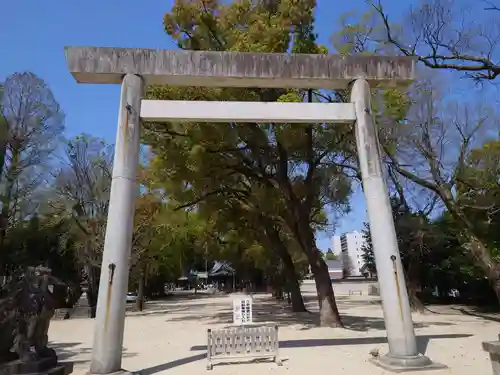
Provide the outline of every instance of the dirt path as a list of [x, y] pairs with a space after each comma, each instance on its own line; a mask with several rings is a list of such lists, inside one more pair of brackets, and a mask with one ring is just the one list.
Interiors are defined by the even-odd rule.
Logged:
[[[384, 371], [367, 362], [370, 350], [377, 347], [382, 354], [386, 351], [384, 323], [380, 307], [376, 299], [363, 296], [338, 296], [338, 302], [347, 329], [320, 328], [316, 326], [317, 318], [316, 313], [292, 314], [287, 306], [278, 304], [266, 295], [254, 296], [254, 322], [275, 322], [279, 324], [281, 354], [285, 361], [283, 367], [278, 367], [272, 363], [235, 364], [214, 366], [213, 374], [253, 375], [258, 374], [324, 375], [363, 374], [382, 375]], [[174, 375], [192, 375], [205, 371], [206, 328], [222, 327], [231, 323], [231, 297], [205, 297], [185, 298], [149, 303], [144, 313], [129, 313], [126, 322], [123, 365], [127, 370], [141, 371], [142, 375], [158, 374], [163, 372]], [[497, 322], [459, 313], [444, 314], [415, 314], [414, 319], [419, 349], [434, 360], [449, 366], [446, 370], [432, 371], [434, 375], [451, 374], [455, 375], [476, 374], [487, 375], [491, 371], [488, 356], [481, 348], [481, 341], [496, 339], [499, 327]], [[88, 369], [92, 344], [93, 322], [87, 318], [52, 322], [49, 336], [61, 359], [75, 361], [75, 375], [83, 375]], [[309, 307], [314, 310], [316, 304], [312, 295], [305, 292], [305, 298]]]

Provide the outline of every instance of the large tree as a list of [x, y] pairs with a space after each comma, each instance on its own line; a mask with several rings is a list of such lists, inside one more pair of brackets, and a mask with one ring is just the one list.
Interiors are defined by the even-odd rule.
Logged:
[[[391, 201], [392, 211], [397, 237], [398, 246], [405, 274], [406, 285], [408, 290], [410, 305], [413, 309], [423, 311], [424, 307], [417, 295], [423, 288], [422, 275], [424, 268], [422, 265], [426, 263], [427, 256], [430, 250], [429, 247], [430, 240], [434, 234], [430, 229], [430, 224], [428, 218], [427, 212], [414, 212], [404, 200], [397, 196], [392, 196]], [[369, 272], [376, 272], [374, 255], [372, 246], [371, 235], [369, 229], [369, 224], [365, 222], [365, 229], [363, 232], [364, 241], [363, 248], [363, 259]]]
[[0, 220], [0, 248], [2, 247], [9, 229], [35, 212], [41, 199], [40, 195], [44, 188], [52, 159], [53, 153], [59, 144], [64, 128], [64, 115], [47, 84], [40, 78], [30, 72], [12, 74], [5, 80], [0, 98], [0, 199], [1, 203]]
[[402, 176], [432, 192], [463, 230], [457, 235], [461, 243], [470, 253], [489, 279], [500, 301], [500, 264], [496, 259], [493, 247], [489, 246], [489, 235], [478, 227], [478, 222], [472, 219], [480, 212], [487, 217], [498, 210], [496, 202], [477, 199], [485, 189], [489, 189], [489, 182], [483, 179], [471, 178], [471, 153], [486, 134], [495, 128], [499, 118], [494, 111], [481, 105], [463, 104], [446, 104], [438, 98], [438, 90], [429, 82], [422, 84], [410, 112], [405, 117], [404, 125], [399, 122], [386, 129], [386, 142], [383, 147], [392, 167]]
[[64, 164], [54, 172], [55, 178], [54, 194], [48, 202], [48, 209], [54, 221], [64, 223], [67, 229], [67, 238], [75, 242], [75, 247], [78, 258], [83, 266], [88, 287], [87, 294], [92, 313], [94, 315], [97, 302], [98, 280], [100, 271], [106, 224], [112, 173], [112, 166], [113, 148], [100, 139], [83, 134], [69, 141], [66, 147]]
[[[279, 211], [279, 228], [285, 226], [308, 259], [315, 277], [323, 325], [341, 325], [327, 268], [321, 252], [316, 246], [314, 220], [325, 204], [337, 209], [345, 209], [350, 188], [341, 170], [330, 161], [341, 156], [342, 145], [351, 128], [331, 128], [322, 124], [229, 124], [165, 124], [148, 126], [145, 135], [146, 143], [151, 144], [167, 176], [177, 180], [177, 185], [184, 196], [177, 195], [177, 199], [186, 204], [195, 204], [213, 196], [239, 200], [246, 199], [248, 184], [252, 195], [256, 189], [276, 198], [276, 206], [283, 205], [287, 208]], [[324, 51], [317, 45], [313, 27], [315, 1], [292, 2], [238, 1], [229, 4], [217, 1], [179, 1], [164, 18], [165, 30], [177, 41], [179, 48], [199, 50], [223, 50], [236, 51], [318, 53]], [[149, 96], [158, 99], [275, 101], [279, 100], [290, 101], [318, 100], [319, 96], [310, 91], [269, 89], [215, 89], [156, 87], [149, 90]], [[268, 214], [275, 207], [267, 207]]]
[[[483, 199], [472, 202], [470, 196], [479, 197], [491, 185], [491, 173], [490, 180], [470, 178], [472, 151], [495, 134], [498, 128], [499, 116], [494, 107], [489, 107], [479, 90], [465, 104], [450, 92], [443, 90], [447, 83], [444, 77], [433, 71], [427, 70], [421, 72], [418, 81], [406, 92], [394, 90], [378, 91], [375, 99], [380, 138], [386, 164], [389, 170], [427, 192], [433, 198], [437, 197], [440, 204], [435, 207], [446, 209], [461, 229], [457, 234], [459, 241], [481, 268], [490, 281], [500, 301], [500, 264], [496, 257], [495, 248], [489, 244], [490, 238], [473, 218], [473, 212], [487, 212], [486, 217], [490, 216], [497, 211], [497, 205]], [[369, 13], [356, 18], [352, 24], [344, 24], [343, 29], [335, 36], [337, 40], [350, 41], [343, 45], [349, 47], [342, 53], [384, 53], [388, 52], [373, 36], [385, 30], [379, 19], [372, 17]]]
[[145, 286], [149, 274], [153, 275], [157, 272], [159, 267], [155, 250], [156, 250], [152, 243], [158, 232], [157, 227], [157, 219], [163, 204], [155, 195], [148, 192], [145, 192], [138, 197], [135, 207], [134, 222], [134, 227], [132, 239], [131, 260], [131, 276], [137, 278], [138, 292], [137, 307], [140, 312], [144, 309]]

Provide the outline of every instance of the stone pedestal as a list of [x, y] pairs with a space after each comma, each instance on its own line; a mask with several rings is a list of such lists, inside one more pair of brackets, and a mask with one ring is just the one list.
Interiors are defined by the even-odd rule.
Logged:
[[[121, 370], [107, 374], [108, 375], [140, 375], [140, 372], [133, 372], [122, 369]], [[86, 375], [102, 375], [100, 374], [95, 374], [91, 372], [87, 372]]]
[[34, 375], [41, 374], [60, 375], [70, 375], [73, 371], [73, 363], [58, 363], [56, 357], [51, 357], [45, 358], [36, 361], [24, 362], [17, 360], [5, 363], [0, 365], [0, 375], [28, 375], [26, 374]]
[[500, 375], [500, 334], [498, 340], [499, 341], [482, 342], [483, 350], [484, 350], [489, 353], [492, 367], [492, 374], [495, 375]]
[[398, 356], [387, 354], [380, 357], [369, 359], [372, 363], [390, 372], [398, 373], [430, 370], [438, 370], [447, 368], [446, 366], [432, 361], [427, 357], [421, 354], [413, 356]]

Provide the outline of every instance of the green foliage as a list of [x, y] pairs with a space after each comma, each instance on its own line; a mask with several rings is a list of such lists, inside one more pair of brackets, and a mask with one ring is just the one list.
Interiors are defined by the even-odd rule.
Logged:
[[[324, 228], [327, 223], [324, 207], [340, 212], [347, 211], [351, 183], [334, 161], [341, 158], [350, 133], [350, 128], [335, 128], [321, 124], [285, 124], [263, 123], [255, 124], [170, 123], [166, 124], [146, 124], [142, 140], [150, 146], [154, 155], [152, 167], [156, 189], [161, 189], [173, 204], [180, 208], [193, 209], [208, 221], [214, 223], [220, 232], [219, 239], [224, 245], [224, 258], [246, 270], [252, 262], [277, 284], [304, 274], [305, 263], [320, 264], [323, 259], [314, 239], [316, 230]], [[268, 52], [325, 53], [325, 48], [316, 44], [313, 13], [316, 1], [254, 2], [250, 1], [218, 2], [193, 1], [176, 1], [172, 10], [164, 18], [165, 30], [178, 44], [181, 49]], [[299, 102], [322, 99], [322, 93], [302, 90], [266, 89], [150, 87], [147, 93], [147, 97], [157, 99], [240, 101], [264, 101]], [[238, 240], [233, 240], [234, 232], [238, 233]]]
[[488, 244], [488, 248], [493, 260], [500, 263], [500, 233], [493, 229], [500, 225], [500, 188], [499, 184], [500, 178], [500, 140], [493, 140], [485, 143], [483, 146], [471, 150], [466, 163], [460, 171], [460, 177], [457, 184], [457, 191], [458, 203], [462, 205], [466, 214], [474, 224], [474, 231], [478, 235]]
[[372, 241], [371, 236], [369, 225], [366, 221], [362, 232], [363, 239], [362, 252], [362, 259], [366, 272], [373, 274], [376, 274], [376, 267]]
[[[221, 238], [228, 246], [231, 242], [231, 233], [238, 230], [240, 239], [230, 247], [241, 257], [243, 249], [261, 266], [270, 267], [277, 262], [262, 226], [262, 220], [270, 220], [269, 228], [275, 228], [297, 263], [300, 252], [319, 253], [314, 244], [314, 231], [327, 224], [323, 208], [327, 205], [339, 211], [347, 210], [351, 184], [333, 160], [342, 154], [342, 148], [349, 130], [336, 128], [322, 124], [191, 124], [169, 123], [165, 124], [146, 124], [143, 141], [152, 147], [155, 157], [151, 164], [157, 188], [162, 189], [172, 202], [184, 207], [196, 206], [199, 214], [218, 225], [225, 234]], [[172, 10], [164, 18], [165, 31], [178, 42], [180, 48], [191, 49], [268, 52], [325, 53], [325, 48], [317, 45], [313, 25], [314, 1], [285, 1], [277, 3], [238, 1], [229, 4], [221, 2], [177, 1]], [[219, 100], [303, 102], [309, 93], [299, 90], [152, 87], [148, 91], [148, 97], [158, 99], [197, 100]], [[240, 217], [245, 220], [244, 228], [253, 235], [242, 235]], [[272, 253], [265, 256], [261, 249], [266, 249]], [[228, 224], [236, 221], [239, 226]]]
[[52, 271], [52, 275], [65, 282], [72, 284], [78, 285], [80, 281], [80, 277], [79, 262], [71, 248], [71, 243], [66, 242], [64, 243], [60, 240], [64, 235], [64, 227], [60, 225], [53, 225], [47, 218], [35, 216], [29, 220], [16, 227], [11, 229], [9, 235], [4, 243], [5, 259], [8, 274], [13, 274], [28, 267], [43, 265], [49, 267]]
[[[408, 190], [401, 187], [407, 185], [432, 199], [437, 198], [460, 228], [456, 235], [463, 249], [467, 250], [470, 256], [495, 288], [500, 301], [500, 282], [499, 242], [496, 229], [498, 221], [498, 166], [494, 142], [485, 142], [484, 134], [498, 127], [498, 114], [493, 110], [482, 105], [470, 106], [470, 100], [451, 103], [445, 91], [440, 89], [435, 81], [438, 75], [423, 71], [418, 80], [407, 92], [391, 89], [373, 91], [374, 104], [381, 145], [390, 172], [402, 180], [394, 190]], [[350, 14], [341, 19], [341, 30], [333, 36], [342, 54], [386, 54], [401, 53], [415, 56], [425, 65], [432, 68], [465, 71], [477, 79], [494, 79], [497, 75], [491, 75], [492, 63], [470, 71], [470, 64], [477, 60], [476, 53], [472, 51], [467, 43], [463, 44], [462, 36], [472, 32], [473, 27], [462, 23], [462, 33], [449, 30], [454, 21], [445, 22], [441, 15], [454, 16], [449, 3], [436, 2], [410, 14], [411, 23], [422, 27], [404, 29], [389, 23], [381, 6], [374, 4], [369, 12], [362, 14]], [[419, 55], [418, 48], [428, 48], [423, 55]], [[482, 143], [487, 147], [476, 147]], [[408, 46], [408, 40], [415, 44]]]
[[45, 188], [50, 180], [50, 166], [53, 161], [53, 155], [58, 145], [64, 126], [64, 114], [49, 87], [41, 78], [30, 72], [21, 72], [8, 76], [0, 88], [0, 201], [1, 205], [0, 220], [0, 275], [12, 265], [6, 264], [6, 244], [9, 240], [9, 233], [15, 228], [24, 227], [24, 220], [34, 214], [45, 197]]
[[326, 261], [331, 260], [339, 260], [339, 258], [336, 254], [335, 255], [331, 249], [328, 249], [324, 256]]
[[[412, 212], [400, 205], [398, 199], [392, 198], [393, 216], [397, 235], [400, 254], [409, 285], [423, 291], [433, 291], [436, 286], [444, 293], [451, 289], [456, 288], [467, 291], [467, 285], [479, 285], [484, 279], [484, 272], [474, 262], [467, 250], [459, 242], [457, 232], [460, 230], [449, 214], [444, 214], [431, 223], [422, 214]], [[364, 241], [362, 257], [368, 272], [376, 273], [374, 253], [368, 223], [365, 223], [363, 233]], [[491, 296], [491, 288], [483, 291], [483, 295]]]

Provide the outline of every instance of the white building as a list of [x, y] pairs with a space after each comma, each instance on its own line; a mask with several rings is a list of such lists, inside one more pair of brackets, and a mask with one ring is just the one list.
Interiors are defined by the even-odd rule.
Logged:
[[332, 239], [332, 251], [342, 260], [344, 272], [349, 276], [361, 276], [362, 274], [360, 271], [364, 264], [362, 256], [362, 248], [364, 241], [362, 233], [355, 231], [349, 233], [345, 233], [339, 236], [334, 236]]

